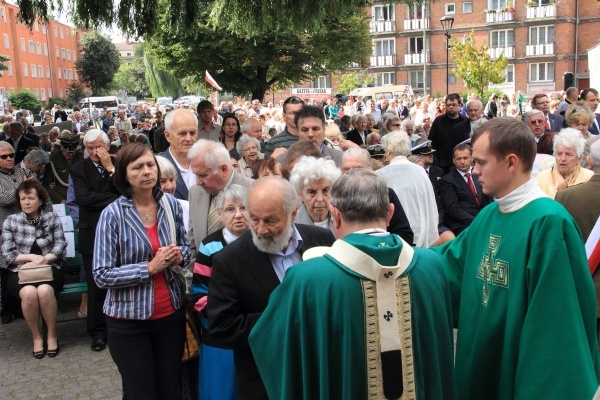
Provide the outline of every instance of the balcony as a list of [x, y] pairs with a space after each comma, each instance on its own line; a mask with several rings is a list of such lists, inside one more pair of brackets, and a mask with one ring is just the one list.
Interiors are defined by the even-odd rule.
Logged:
[[505, 58], [511, 59], [514, 58], [514, 46], [509, 46], [507, 47], [501, 47], [489, 48], [488, 50], [489, 54], [492, 59], [496, 59], [502, 54], [503, 54]]
[[487, 10], [485, 14], [486, 14], [486, 23], [495, 23], [510, 22], [514, 21], [514, 12], [505, 11], [500, 9], [498, 10]]
[[528, 6], [526, 8], [526, 19], [529, 20], [549, 18], [556, 18], [556, 4], [550, 5], [536, 6], [532, 7]]
[[370, 24], [370, 32], [371, 34], [378, 33], [385, 33], [394, 32], [396, 31], [395, 22], [396, 21], [390, 20], [372, 20]]
[[422, 18], [420, 19], [412, 19], [404, 20], [404, 29], [405, 31], [414, 30], [418, 30], [429, 29], [430, 27], [430, 19], [428, 18]]
[[[404, 60], [405, 65], [408, 65], [423, 64], [423, 54], [422, 52], [420, 53], [409, 53], [405, 54], [405, 62]], [[427, 63], [430, 63], [430, 55], [428, 51], [425, 55], [425, 59]]]
[[555, 43], [547, 43], [545, 44], [527, 44], [526, 49], [526, 56], [528, 57], [547, 56], [551, 56], [555, 54], [554, 51]]
[[372, 56], [370, 60], [370, 63], [371, 67], [382, 67], [395, 66], [396, 64], [396, 56], [394, 53], [393, 55], [379, 56]]

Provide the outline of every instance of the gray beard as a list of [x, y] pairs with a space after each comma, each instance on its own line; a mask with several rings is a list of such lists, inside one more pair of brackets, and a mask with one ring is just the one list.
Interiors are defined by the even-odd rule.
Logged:
[[288, 245], [291, 238], [293, 234], [293, 229], [292, 225], [290, 221], [280, 235], [274, 236], [270, 234], [266, 235], [258, 235], [252, 228], [251, 230], [253, 242], [260, 251], [269, 254], [278, 254]]

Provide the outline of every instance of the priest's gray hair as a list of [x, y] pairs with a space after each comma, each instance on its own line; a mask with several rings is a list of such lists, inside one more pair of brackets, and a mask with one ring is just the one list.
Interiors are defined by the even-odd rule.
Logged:
[[228, 151], [222, 143], [204, 139], [199, 139], [190, 149], [187, 155], [190, 160], [199, 157], [203, 157], [205, 166], [211, 169], [214, 175], [222, 164], [226, 164], [230, 170], [232, 169], [231, 158]]
[[307, 184], [323, 179], [332, 184], [341, 176], [341, 171], [336, 166], [334, 161], [329, 159], [304, 156], [299, 159], [291, 171], [290, 182], [298, 194], [302, 194], [302, 191]]
[[342, 159], [342, 165], [343, 161], [350, 157], [360, 157], [364, 168], [371, 169], [371, 156], [367, 150], [363, 148], [357, 148], [351, 147], [346, 150], [343, 154]]
[[571, 128], [563, 128], [559, 133], [554, 136], [553, 143], [553, 152], [556, 153], [557, 147], [558, 145], [575, 150], [578, 157], [582, 156], [584, 149], [585, 145], [585, 141], [582, 136], [578, 129]]
[[[258, 179], [252, 184], [249, 195], [256, 190], [266, 190], [273, 194], [271, 203], [279, 199], [278, 198], [277, 194], [281, 193], [281, 197], [283, 198], [283, 207], [285, 212], [290, 215], [300, 207], [300, 199], [294, 188], [289, 181], [278, 176], [266, 176]], [[244, 204], [248, 209], [248, 201], [246, 200]]]
[[386, 220], [388, 213], [390, 203], [388, 186], [383, 178], [372, 171], [363, 168], [351, 170], [338, 179], [333, 186], [331, 193], [330, 204], [336, 207], [340, 212], [345, 221], [351, 223], [365, 223]]
[[385, 136], [387, 137], [386, 141], [384, 145], [386, 150], [391, 153], [393, 157], [400, 156], [407, 156], [410, 154], [411, 144], [410, 139], [406, 133], [402, 132], [395, 131]]
[[246, 188], [240, 185], [236, 184], [231, 184], [230, 186], [222, 190], [218, 195], [216, 199], [217, 210], [223, 210], [223, 205], [226, 201], [231, 202], [242, 201], [243, 204], [247, 204], [248, 192]]

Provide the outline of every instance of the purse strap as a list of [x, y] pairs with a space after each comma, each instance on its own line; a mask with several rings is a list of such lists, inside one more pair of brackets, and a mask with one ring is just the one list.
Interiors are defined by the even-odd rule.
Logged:
[[168, 224], [169, 226], [170, 236], [172, 244], [177, 244], [176, 237], [176, 232], [175, 225], [172, 208], [165, 195], [163, 195], [160, 200], [163, 207], [167, 216]]

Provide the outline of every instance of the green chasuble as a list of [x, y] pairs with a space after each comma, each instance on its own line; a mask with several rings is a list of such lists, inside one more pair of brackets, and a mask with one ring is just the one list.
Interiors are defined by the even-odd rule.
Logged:
[[596, 314], [595, 291], [589, 272], [581, 235], [572, 218], [560, 204], [548, 198], [537, 198], [518, 210], [501, 212], [495, 202], [482, 210], [467, 230], [452, 241], [434, 250], [442, 256], [452, 295], [453, 314], [458, 333], [455, 366], [457, 394], [460, 399], [591, 399], [598, 386], [599, 365], [596, 332]]
[[[268, 306], [251, 332], [249, 340], [256, 362], [270, 399], [342, 399], [347, 400], [384, 399], [383, 379], [389, 384], [390, 370], [395, 383], [400, 383], [402, 399], [454, 399], [452, 324], [449, 289], [439, 257], [430, 250], [411, 248], [395, 235], [380, 236], [363, 234], [352, 234], [336, 242], [326, 255], [302, 262], [289, 269], [281, 285], [271, 294]], [[338, 259], [349, 259], [348, 265], [359, 262], [370, 266], [369, 275], [376, 274], [377, 280], [368, 279], [345, 266]], [[391, 285], [391, 291], [382, 289], [382, 281]], [[382, 358], [385, 358], [387, 376], [382, 369]], [[388, 303], [382, 310], [378, 308], [387, 298]], [[407, 247], [400, 257], [403, 245]], [[402, 260], [408, 260], [401, 269]]]

